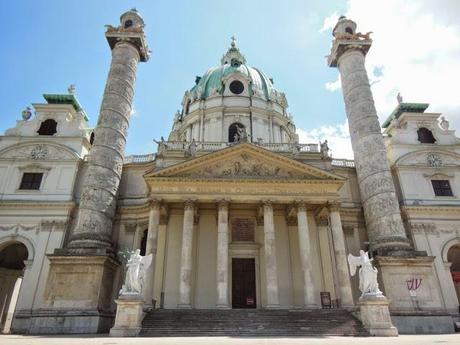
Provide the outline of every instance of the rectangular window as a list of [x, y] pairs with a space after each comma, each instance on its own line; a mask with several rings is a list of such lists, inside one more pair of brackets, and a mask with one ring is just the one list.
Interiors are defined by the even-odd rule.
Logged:
[[19, 189], [24, 190], [39, 190], [43, 176], [43, 173], [24, 173], [21, 182]]
[[435, 196], [453, 196], [453, 195], [450, 184], [448, 180], [431, 180], [432, 185], [434, 190]]

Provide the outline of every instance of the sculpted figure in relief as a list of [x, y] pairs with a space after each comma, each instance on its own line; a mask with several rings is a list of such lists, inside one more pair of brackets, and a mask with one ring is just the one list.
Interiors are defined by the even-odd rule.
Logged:
[[127, 269], [124, 283], [120, 291], [120, 295], [141, 294], [145, 272], [150, 265], [152, 261], [152, 254], [145, 256], [140, 256], [140, 251], [138, 248], [136, 251], [132, 252], [130, 256], [126, 265]]
[[356, 257], [350, 254], [348, 256], [348, 261], [350, 269], [351, 276], [354, 276], [356, 272], [356, 268], [360, 266], [359, 273], [359, 288], [361, 292], [361, 297], [364, 297], [366, 295], [383, 295], [379, 288], [377, 280], [377, 275], [378, 271], [372, 264], [373, 259], [370, 259], [367, 252], [360, 250], [360, 256]]

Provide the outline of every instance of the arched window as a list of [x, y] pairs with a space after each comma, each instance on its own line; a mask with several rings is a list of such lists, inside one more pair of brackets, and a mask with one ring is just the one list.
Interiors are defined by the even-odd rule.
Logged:
[[57, 123], [55, 120], [51, 119], [47, 119], [41, 123], [39, 130], [36, 132], [40, 135], [54, 135], [57, 131]]
[[346, 33], [353, 34], [353, 31], [351, 27], [346, 27], [345, 30]]
[[148, 229], [144, 230], [143, 235], [141, 240], [140, 249], [140, 255], [145, 256], [146, 249], [146, 245], [147, 241]]
[[236, 122], [229, 126], [228, 135], [228, 142], [232, 143], [233, 142], [237, 142], [241, 139], [240, 136], [239, 132], [241, 133], [242, 129], [245, 133], [245, 126], [240, 123]]
[[93, 131], [90, 136], [90, 144], [93, 145], [95, 136], [94, 131]]
[[457, 292], [457, 297], [460, 302], [460, 244], [458, 244], [453, 246], [448, 250], [447, 257], [447, 261], [451, 263], [450, 269], [456, 292]]
[[126, 20], [125, 24], [124, 25], [125, 28], [128, 28], [133, 26], [133, 21], [131, 20]]
[[187, 100], [185, 107], [185, 114], [188, 114], [190, 110], [191, 100]]
[[424, 127], [420, 127], [417, 132], [418, 136], [418, 141], [420, 141], [420, 143], [429, 143], [431, 144], [436, 142], [436, 140], [430, 130]]

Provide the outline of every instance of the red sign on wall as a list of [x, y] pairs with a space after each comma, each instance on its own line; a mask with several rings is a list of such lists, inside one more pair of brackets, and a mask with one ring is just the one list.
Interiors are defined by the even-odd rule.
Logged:
[[453, 271], [452, 273], [451, 271], [453, 281], [456, 283], [460, 283], [460, 271]]

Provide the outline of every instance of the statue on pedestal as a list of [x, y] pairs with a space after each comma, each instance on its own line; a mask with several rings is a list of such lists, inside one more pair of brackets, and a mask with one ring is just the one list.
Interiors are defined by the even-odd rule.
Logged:
[[128, 260], [126, 264], [127, 269], [124, 283], [120, 292], [120, 296], [127, 295], [140, 295], [142, 291], [143, 281], [144, 280], [145, 272], [150, 265], [152, 261], [152, 254], [145, 256], [140, 256], [140, 250], [138, 249], [131, 253]]
[[351, 276], [354, 276], [356, 272], [356, 268], [360, 266], [359, 273], [359, 288], [361, 292], [361, 298], [367, 295], [378, 296], [383, 295], [379, 288], [377, 280], [377, 275], [378, 271], [372, 264], [372, 259], [370, 259], [367, 252], [360, 250], [360, 256], [356, 257], [350, 254], [348, 256], [348, 261], [350, 269]]

